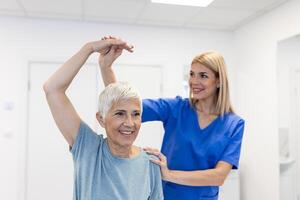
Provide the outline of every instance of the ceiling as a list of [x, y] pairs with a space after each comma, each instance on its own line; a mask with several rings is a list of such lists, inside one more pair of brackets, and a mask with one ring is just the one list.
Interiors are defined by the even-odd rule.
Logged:
[[150, 3], [150, 0], [0, 0], [0, 16], [14, 16], [34, 18], [63, 19], [116, 23], [120, 23], [138, 25], [165, 26], [183, 28], [194, 28], [224, 30], [233, 30], [242, 25], [263, 14], [289, 0], [216, 0], [206, 8], [183, 6]]

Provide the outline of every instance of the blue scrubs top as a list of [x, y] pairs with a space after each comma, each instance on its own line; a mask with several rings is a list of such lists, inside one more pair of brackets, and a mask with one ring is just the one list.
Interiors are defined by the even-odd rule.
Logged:
[[[224, 161], [232, 165], [234, 170], [238, 168], [242, 139], [244, 127], [244, 120], [232, 113], [227, 113], [217, 118], [206, 127], [202, 129], [198, 123], [198, 118], [197, 114], [190, 104], [188, 99], [177, 96], [176, 98], [164, 99], [147, 99], [143, 100], [143, 108], [142, 121], [162, 121], [165, 131], [161, 151], [167, 158], [169, 169], [174, 170], [190, 171], [210, 169], [214, 168], [219, 161]], [[163, 187], [165, 200], [218, 200], [219, 186], [186, 186], [163, 181]]]

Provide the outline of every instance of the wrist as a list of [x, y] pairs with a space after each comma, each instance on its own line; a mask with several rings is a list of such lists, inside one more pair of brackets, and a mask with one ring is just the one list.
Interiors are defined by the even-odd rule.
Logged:
[[174, 174], [172, 170], [168, 170], [167, 173], [165, 173], [163, 177], [162, 177], [164, 181], [173, 182]]
[[112, 70], [112, 65], [110, 65], [100, 64], [100, 67], [101, 71], [107, 72], [111, 72]]
[[95, 51], [92, 44], [90, 43], [92, 42], [89, 42], [85, 44], [82, 48], [82, 50], [88, 53], [89, 54], [95, 53], [93, 52]]

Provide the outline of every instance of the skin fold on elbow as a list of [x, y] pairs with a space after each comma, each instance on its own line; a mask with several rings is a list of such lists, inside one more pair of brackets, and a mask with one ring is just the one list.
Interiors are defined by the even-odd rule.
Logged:
[[224, 183], [227, 177], [227, 172], [226, 174], [221, 172], [219, 172], [215, 178], [217, 179], [215, 179], [215, 183], [216, 185], [214, 186], [223, 186]]
[[48, 84], [46, 81], [43, 85], [43, 89], [46, 95], [47, 94], [48, 94], [50, 89], [49, 88]]
[[55, 87], [51, 85], [47, 80], [43, 85], [43, 89], [45, 94], [46, 94], [46, 96], [50, 94], [52, 94], [60, 92], [64, 92], [64, 90], [62, 89], [55, 88]]

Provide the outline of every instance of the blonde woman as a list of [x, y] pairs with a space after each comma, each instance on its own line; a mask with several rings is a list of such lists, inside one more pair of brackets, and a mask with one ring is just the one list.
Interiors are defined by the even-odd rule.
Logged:
[[[148, 153], [158, 156], [160, 160], [152, 160], [161, 167], [163, 183], [164, 200], [217, 200], [218, 196], [219, 188], [224, 182], [231, 169], [237, 169], [238, 167], [242, 140], [244, 128], [244, 120], [234, 113], [230, 102], [228, 82], [225, 63], [222, 55], [214, 51], [203, 53], [195, 57], [191, 64], [189, 81], [190, 93], [190, 98], [183, 98], [179, 96], [175, 98], [147, 99], [143, 99], [143, 108], [142, 121], [162, 121], [165, 131], [161, 151], [149, 148], [144, 148]], [[104, 79], [105, 85], [116, 81], [112, 68], [112, 64], [116, 57], [111, 53], [101, 58], [99, 63], [103, 77], [108, 77]], [[103, 40], [108, 39], [112, 37], [105, 37]]]

